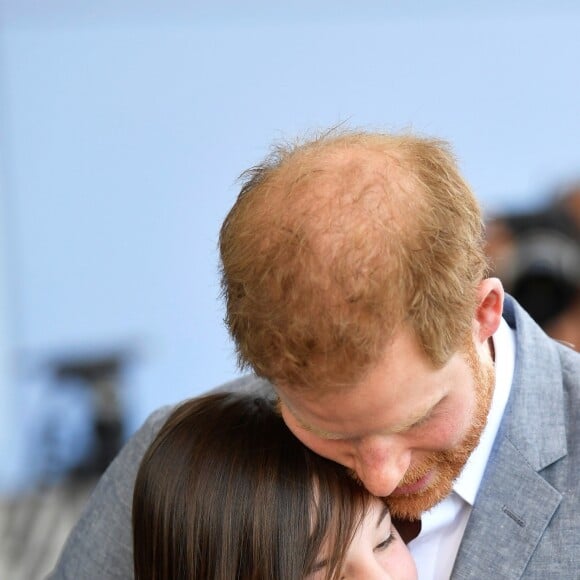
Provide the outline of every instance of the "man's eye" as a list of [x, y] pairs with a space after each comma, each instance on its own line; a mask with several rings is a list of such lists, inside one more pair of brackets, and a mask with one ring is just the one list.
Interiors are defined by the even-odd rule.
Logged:
[[377, 545], [374, 549], [376, 551], [382, 551], [386, 549], [393, 541], [395, 537], [392, 531], [391, 531], [388, 537], [382, 542]]

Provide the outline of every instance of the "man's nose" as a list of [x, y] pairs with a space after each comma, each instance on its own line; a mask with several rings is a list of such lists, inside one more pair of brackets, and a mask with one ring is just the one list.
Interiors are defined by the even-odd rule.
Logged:
[[382, 497], [390, 495], [395, 489], [403, 478], [411, 463], [411, 450], [401, 443], [394, 442], [385, 437], [368, 437], [359, 441], [356, 447], [355, 458], [355, 470], [359, 478], [369, 492], [376, 496]]

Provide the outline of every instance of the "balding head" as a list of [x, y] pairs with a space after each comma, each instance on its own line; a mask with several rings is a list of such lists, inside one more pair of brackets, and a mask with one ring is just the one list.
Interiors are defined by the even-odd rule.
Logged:
[[352, 385], [383, 353], [393, 334], [403, 323], [411, 326], [426, 353], [439, 366], [457, 349], [471, 329], [477, 286], [483, 277], [486, 266], [482, 248], [482, 227], [478, 204], [460, 175], [445, 143], [408, 135], [347, 132], [333, 133], [300, 144], [277, 148], [263, 163], [245, 173], [243, 188], [221, 230], [222, 285], [227, 305], [227, 323], [236, 344], [240, 362], [275, 383], [299, 387], [327, 388]]

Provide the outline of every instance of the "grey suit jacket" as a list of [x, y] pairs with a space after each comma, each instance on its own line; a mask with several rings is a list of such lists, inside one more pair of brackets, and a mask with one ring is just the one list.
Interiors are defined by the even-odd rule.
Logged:
[[471, 515], [462, 541], [452, 574], [453, 580], [490, 578], [503, 579], [580, 579], [580, 356], [567, 347], [548, 339], [532, 320], [509, 296], [504, 308], [504, 317], [510, 326], [516, 330], [516, 365], [511, 396]]
[[[580, 355], [548, 338], [516, 303], [507, 297], [504, 315], [510, 326], [516, 330], [516, 364], [512, 393], [458, 555], [452, 575], [453, 579], [542, 579], [572, 580], [580, 578]], [[57, 565], [50, 578], [56, 580], [108, 580], [133, 578], [132, 559], [131, 506], [134, 481], [141, 457], [170, 412], [170, 407], [155, 412], [125, 447], [101, 479], [81, 518], [69, 537]], [[270, 384], [250, 376], [222, 386], [220, 390], [238, 389], [271, 393]]]

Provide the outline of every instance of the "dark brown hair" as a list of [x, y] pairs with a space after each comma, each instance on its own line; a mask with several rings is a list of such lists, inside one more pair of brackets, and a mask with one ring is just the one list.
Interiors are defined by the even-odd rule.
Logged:
[[136, 480], [133, 502], [134, 563], [136, 580], [304, 580], [314, 565], [324, 545], [328, 579], [337, 577], [347, 548], [367, 508], [369, 495], [342, 467], [311, 452], [291, 434], [277, 411], [275, 401], [244, 394], [223, 393], [208, 395], [185, 403], [174, 411], [153, 442], [143, 459]]

